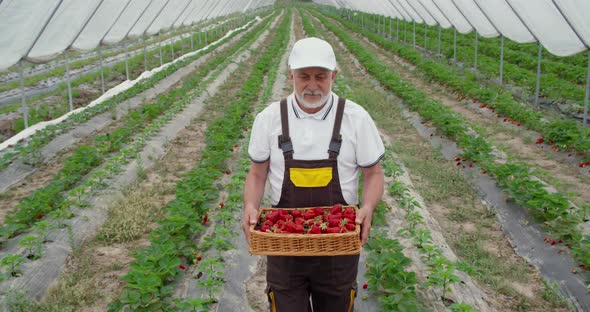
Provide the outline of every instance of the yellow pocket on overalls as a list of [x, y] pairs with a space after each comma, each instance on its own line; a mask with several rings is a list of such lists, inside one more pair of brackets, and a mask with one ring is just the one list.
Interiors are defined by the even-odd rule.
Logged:
[[293, 184], [298, 187], [323, 187], [327, 186], [332, 179], [332, 167], [324, 167], [322, 168], [290, 168], [290, 177]]

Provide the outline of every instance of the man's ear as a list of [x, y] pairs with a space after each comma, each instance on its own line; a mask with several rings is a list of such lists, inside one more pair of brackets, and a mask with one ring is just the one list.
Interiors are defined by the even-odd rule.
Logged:
[[334, 82], [338, 72], [338, 70], [334, 69], [336, 70], [332, 71], [332, 77], [331, 75], [332, 82]]
[[288, 70], [289, 74], [289, 78], [292, 82], [293, 80], [294, 71], [290, 69]]

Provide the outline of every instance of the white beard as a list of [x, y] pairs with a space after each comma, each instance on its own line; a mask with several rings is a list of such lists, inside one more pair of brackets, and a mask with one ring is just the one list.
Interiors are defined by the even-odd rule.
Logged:
[[[315, 109], [323, 106], [327, 101], [330, 95], [330, 93], [324, 95], [321, 90], [316, 90], [314, 91], [305, 91], [300, 95], [295, 92], [295, 95], [297, 100], [304, 108], [311, 109]], [[321, 95], [321, 99], [316, 102], [309, 102], [304, 99], [305, 94], [306, 95]], [[331, 87], [330, 85], [330, 89], [331, 91]]]

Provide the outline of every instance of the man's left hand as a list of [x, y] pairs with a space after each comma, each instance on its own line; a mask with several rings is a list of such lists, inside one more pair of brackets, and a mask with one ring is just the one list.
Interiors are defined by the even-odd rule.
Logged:
[[361, 238], [361, 246], [364, 246], [369, 236], [371, 228], [372, 216], [372, 212], [370, 209], [366, 208], [364, 208], [359, 209], [357, 214], [355, 223], [360, 225], [361, 227], [360, 240]]

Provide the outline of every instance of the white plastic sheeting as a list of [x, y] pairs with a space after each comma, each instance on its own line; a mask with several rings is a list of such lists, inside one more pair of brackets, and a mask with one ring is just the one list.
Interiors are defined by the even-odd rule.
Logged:
[[147, 34], [152, 35], [172, 27], [189, 26], [206, 19], [224, 16], [236, 12], [243, 12], [247, 9], [252, 10], [273, 4], [275, 0], [42, 0], [5, 0], [0, 2], [0, 65], [0, 70], [6, 69], [23, 59], [34, 62], [46, 62], [60, 55], [67, 49], [90, 50], [101, 44], [116, 44], [123, 40], [136, 38]]
[[513, 41], [521, 43], [529, 43], [535, 41], [535, 37], [530, 33], [525, 25], [521, 21], [505, 0], [475, 0], [476, 4], [495, 26], [501, 34]]
[[104, 0], [93, 17], [80, 34], [72, 46], [75, 50], [91, 50], [97, 47], [103, 38], [117, 19], [118, 19], [121, 14], [123, 9], [128, 5], [131, 0]]
[[425, 22], [431, 26], [437, 24], [444, 28], [454, 27], [457, 31], [464, 34], [475, 30], [482, 37], [495, 37], [500, 35], [520, 43], [526, 43], [538, 41], [552, 54], [560, 56], [567, 56], [579, 53], [590, 48], [590, 0], [392, 0], [380, 1], [386, 6], [379, 12], [374, 12], [379, 8], [372, 1], [362, 0], [315, 0], [316, 3], [357, 10], [369, 13], [374, 13], [419, 23]]
[[62, 0], [48, 0], [44, 1], [32, 0], [4, 0], [0, 5], [0, 38], [0, 69], [6, 68], [15, 64], [24, 56], [28, 53], [42, 31], [52, 14]]
[[102, 1], [100, 0], [64, 0], [33, 47], [29, 54], [26, 57], [27, 61], [34, 62], [46, 62], [58, 56], [73, 43], [81, 30], [92, 16]]
[[550, 53], [561, 56], [566, 56], [578, 53], [586, 49], [585, 45], [580, 40], [556, 7], [551, 0], [506, 0], [515, 12], [528, 27], [530, 31], [535, 37]]

